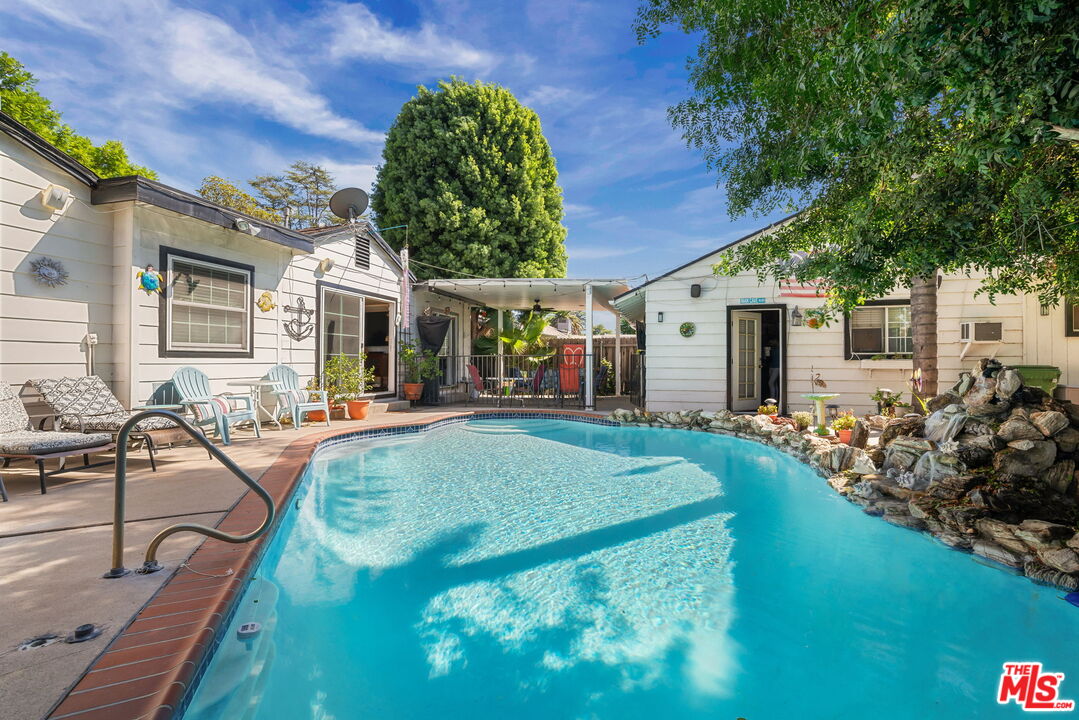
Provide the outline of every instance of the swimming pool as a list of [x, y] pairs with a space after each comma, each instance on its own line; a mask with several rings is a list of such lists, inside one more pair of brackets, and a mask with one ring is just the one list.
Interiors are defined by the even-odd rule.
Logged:
[[[1079, 697], [1079, 610], [1058, 599], [1061, 593], [978, 563], [923, 536], [862, 514], [798, 461], [750, 441], [701, 433], [547, 420], [478, 420], [407, 436], [343, 444], [318, 452], [185, 712], [187, 720], [310, 718], [843, 718], [1017, 717], [1020, 709], [995, 703], [1001, 667], [1007, 661], [1040, 660], [1047, 671], [1067, 673], [1061, 697]], [[263, 626], [254, 638], [238, 639], [238, 627], [252, 620]]]

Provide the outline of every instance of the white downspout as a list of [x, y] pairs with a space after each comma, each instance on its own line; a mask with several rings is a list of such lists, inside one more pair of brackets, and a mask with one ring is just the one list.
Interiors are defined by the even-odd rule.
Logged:
[[504, 350], [501, 332], [503, 327], [503, 316], [504, 310], [501, 308], [497, 308], [497, 326], [496, 330], [497, 346], [497, 371], [499, 388], [501, 388], [502, 377], [505, 377], [504, 358]]
[[621, 316], [616, 311], [615, 316], [615, 325], [614, 356], [615, 354], [614, 366], [615, 382], [614, 387], [615, 389], [614, 394], [619, 397], [621, 396], [622, 384], [622, 364], [621, 341]]
[[585, 285], [585, 354], [586, 358], [585, 369], [585, 409], [595, 409], [594, 389], [593, 324], [593, 287], [589, 284]]

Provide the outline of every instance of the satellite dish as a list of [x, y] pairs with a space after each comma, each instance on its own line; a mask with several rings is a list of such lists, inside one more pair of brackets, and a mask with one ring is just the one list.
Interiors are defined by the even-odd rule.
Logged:
[[333, 214], [344, 219], [352, 220], [362, 215], [368, 207], [369, 202], [368, 193], [358, 188], [344, 188], [334, 193], [329, 202], [330, 208]]

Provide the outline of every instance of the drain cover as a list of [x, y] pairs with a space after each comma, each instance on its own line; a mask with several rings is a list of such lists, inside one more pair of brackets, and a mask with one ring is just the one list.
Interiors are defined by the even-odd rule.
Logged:
[[65, 640], [66, 643], [81, 643], [95, 638], [101, 634], [102, 629], [92, 624], [85, 624], [77, 627]]
[[26, 640], [16, 648], [21, 651], [41, 648], [59, 641], [59, 636], [52, 634], [45, 634]]

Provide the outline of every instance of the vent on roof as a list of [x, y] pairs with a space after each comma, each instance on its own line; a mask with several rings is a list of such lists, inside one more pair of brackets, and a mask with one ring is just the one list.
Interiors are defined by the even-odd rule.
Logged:
[[354, 240], [354, 260], [357, 267], [364, 269], [370, 269], [370, 239], [361, 233], [356, 233]]

